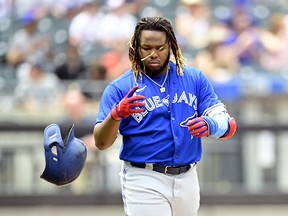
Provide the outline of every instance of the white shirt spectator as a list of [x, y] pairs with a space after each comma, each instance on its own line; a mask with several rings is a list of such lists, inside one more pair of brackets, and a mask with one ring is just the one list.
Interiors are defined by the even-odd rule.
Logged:
[[71, 43], [72, 44], [76, 46], [87, 43], [93, 43], [99, 39], [99, 27], [103, 13], [99, 10], [99, 6], [95, 4], [89, 3], [84, 8], [82, 12], [81, 12], [73, 18], [70, 24], [69, 29], [69, 39]]
[[11, 0], [0, 0], [0, 19], [6, 18], [10, 17], [11, 14], [12, 2]]
[[134, 29], [137, 23], [137, 20], [135, 16], [127, 12], [126, 6], [127, 6], [124, 2], [122, 5], [115, 7], [117, 8], [112, 8], [110, 12], [109, 12], [102, 18], [99, 31], [101, 43], [104, 43], [104, 46], [112, 47], [116, 44], [119, 43], [128, 42], [132, 35], [133, 35]]

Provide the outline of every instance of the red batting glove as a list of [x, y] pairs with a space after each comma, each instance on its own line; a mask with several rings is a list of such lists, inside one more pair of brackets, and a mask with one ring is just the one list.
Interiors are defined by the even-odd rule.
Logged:
[[189, 121], [188, 122], [187, 124], [190, 134], [198, 138], [202, 137], [206, 137], [210, 135], [209, 133], [209, 129], [208, 125], [205, 120], [201, 117], [197, 117]]
[[131, 114], [136, 113], [140, 113], [144, 111], [145, 102], [139, 102], [145, 99], [145, 97], [141, 95], [138, 95], [132, 96], [139, 87], [137, 84], [136, 86], [134, 86], [120, 102], [113, 108], [112, 109], [110, 114], [113, 119], [117, 121], [119, 121], [130, 116]]

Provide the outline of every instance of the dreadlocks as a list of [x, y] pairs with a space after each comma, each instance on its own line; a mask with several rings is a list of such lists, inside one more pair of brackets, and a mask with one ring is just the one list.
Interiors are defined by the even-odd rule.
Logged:
[[168, 42], [170, 42], [173, 55], [174, 55], [176, 66], [176, 70], [178, 75], [183, 75], [184, 59], [182, 55], [181, 51], [177, 43], [177, 41], [174, 33], [173, 28], [170, 22], [164, 18], [160, 17], [145, 17], [140, 20], [137, 24], [134, 33], [129, 42], [130, 47], [129, 50], [129, 58], [131, 63], [131, 67], [134, 73], [134, 76], [136, 80], [138, 76], [139, 72], [143, 72], [143, 65], [138, 49], [139, 51], [140, 41], [140, 35], [143, 30], [155, 30], [159, 31], [166, 32], [168, 38]]

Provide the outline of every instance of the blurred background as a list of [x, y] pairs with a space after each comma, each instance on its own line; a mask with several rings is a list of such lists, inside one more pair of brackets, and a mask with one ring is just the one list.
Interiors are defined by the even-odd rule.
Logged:
[[[109, 149], [100, 153], [93, 147], [92, 132], [101, 94], [108, 82], [117, 77], [129, 68], [128, 51], [128, 42], [139, 19], [144, 16], [165, 16], [171, 21], [187, 64], [197, 66], [208, 76], [221, 100], [226, 104], [229, 111], [238, 121], [238, 131], [230, 141], [219, 141], [207, 138], [203, 140], [203, 158], [198, 167], [202, 198], [199, 216], [252, 215], [287, 215], [288, 209], [288, 132], [288, 0], [282, 0], [93, 0], [0, 0], [0, 211], [0, 215], [50, 215], [54, 213], [65, 215], [123, 215], [119, 176], [118, 175], [121, 163], [117, 157], [122, 137]], [[76, 136], [82, 139], [88, 147], [88, 155], [85, 167], [77, 180], [67, 186], [57, 187], [39, 178], [45, 167], [43, 143], [43, 130], [50, 123], [59, 123], [63, 134], [67, 132], [70, 125], [74, 123]]]

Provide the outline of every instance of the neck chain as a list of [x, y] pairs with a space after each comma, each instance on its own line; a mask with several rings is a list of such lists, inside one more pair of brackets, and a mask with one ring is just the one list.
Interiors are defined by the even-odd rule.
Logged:
[[163, 93], [167, 90], [166, 89], [164, 86], [168, 77], [168, 74], [169, 70], [167, 70], [165, 78], [162, 84], [161, 85], [156, 82], [150, 77], [145, 73], [143, 73], [147, 78], [155, 84], [160, 87], [160, 92]]

